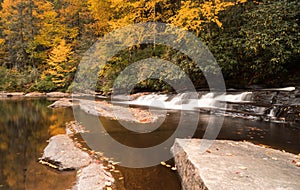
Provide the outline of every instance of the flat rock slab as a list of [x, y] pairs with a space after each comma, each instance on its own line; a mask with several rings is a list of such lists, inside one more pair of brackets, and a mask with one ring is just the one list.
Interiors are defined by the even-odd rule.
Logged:
[[297, 167], [295, 163], [300, 162], [300, 157], [295, 155], [268, 148], [261, 147], [248, 142], [240, 142], [221, 140], [215, 140], [207, 152], [201, 153], [200, 146], [204, 141], [208, 142], [208, 140], [194, 139], [176, 139], [176, 140], [171, 150], [175, 158], [175, 162], [177, 166], [180, 177], [181, 175], [183, 189], [194, 190], [206, 189], [213, 190], [221, 190], [225, 189], [238, 190], [260, 189], [264, 190], [268, 189], [277, 190], [289, 189], [300, 190], [300, 167]]
[[108, 186], [109, 187], [113, 184], [114, 180], [114, 179], [111, 174], [103, 169], [103, 165], [101, 164], [93, 163], [85, 167], [81, 170], [78, 171], [76, 185], [71, 189], [76, 190], [96, 190], [104, 189]]
[[83, 151], [77, 147], [75, 145], [71, 138], [66, 135], [57, 135], [50, 138], [49, 143], [45, 149], [44, 150], [42, 158], [42, 161], [49, 162], [49, 164], [48, 165], [57, 167], [57, 169], [61, 170], [78, 169], [82, 167], [86, 166], [91, 163], [92, 159], [89, 155], [89, 154]]
[[106, 101], [98, 101], [84, 100], [80, 100], [80, 108], [87, 113], [97, 116], [100, 116], [109, 118], [114, 120], [118, 120], [134, 122], [139, 123], [153, 123], [158, 120], [158, 116], [151, 113], [145, 110], [143, 110], [136, 108], [130, 108], [116, 105], [109, 103]]

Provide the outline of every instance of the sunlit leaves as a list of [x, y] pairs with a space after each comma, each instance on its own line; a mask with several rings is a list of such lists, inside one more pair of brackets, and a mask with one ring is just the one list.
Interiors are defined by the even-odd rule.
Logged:
[[231, 2], [223, 2], [219, 0], [215, 0], [213, 1], [196, 2], [194, 1], [183, 1], [181, 7], [175, 15], [169, 18], [169, 22], [175, 25], [182, 27], [187, 30], [194, 31], [195, 31], [198, 36], [200, 32], [205, 29], [204, 25], [212, 22], [216, 23], [218, 27], [222, 27], [222, 24], [219, 19], [217, 15], [228, 7], [235, 5]]
[[46, 69], [41, 77], [45, 78], [50, 75], [51, 77], [52, 82], [59, 88], [63, 88], [70, 84], [70, 78], [74, 72], [75, 72], [76, 68], [75, 64], [71, 57], [73, 53], [71, 46], [68, 44], [66, 44], [65, 40], [62, 40], [58, 46], [54, 47], [48, 59], [47, 60], [48, 66], [47, 71]]

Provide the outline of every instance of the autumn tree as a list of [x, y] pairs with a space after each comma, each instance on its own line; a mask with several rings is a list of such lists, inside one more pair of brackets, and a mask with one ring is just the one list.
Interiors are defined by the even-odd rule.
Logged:
[[5, 49], [7, 53], [7, 57], [5, 58], [4, 63], [10, 67], [15, 67], [17, 68], [26, 66], [28, 63], [28, 56], [27, 51], [28, 47], [28, 43], [32, 38], [32, 27], [31, 23], [32, 17], [29, 7], [30, 7], [32, 2], [29, 0], [22, 1], [24, 0], [4, 0], [2, 4], [2, 9], [0, 13], [0, 23], [2, 31], [2, 38], [1, 42]]
[[67, 88], [70, 84], [73, 78], [74, 73], [76, 69], [76, 64], [72, 58], [72, 56], [73, 52], [70, 44], [67, 44], [65, 40], [62, 40], [58, 45], [54, 47], [50, 53], [49, 57], [47, 60], [48, 68], [43, 72], [42, 76], [42, 80], [43, 80], [54, 83], [52, 85], [54, 89], [63, 89]]

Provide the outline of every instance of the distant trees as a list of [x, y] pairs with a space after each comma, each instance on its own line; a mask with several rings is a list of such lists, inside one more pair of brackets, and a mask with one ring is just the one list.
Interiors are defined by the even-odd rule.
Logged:
[[[296, 65], [299, 58], [299, 2], [295, 0], [276, 0], [272, 1], [258, 0], [210, 0], [204, 1], [186, 0], [182, 1], [176, 0], [154, 0], [150, 1], [138, 0], [33, 0], [2, 0], [0, 10], [0, 65], [3, 71], [12, 69], [23, 76], [22, 72], [32, 73], [29, 81], [23, 81], [19, 89], [37, 90], [46, 91], [67, 89], [74, 75], [75, 69], [79, 62], [82, 54], [100, 37], [116, 29], [133, 23], [158, 21], [175, 25], [195, 33], [210, 49], [219, 62], [226, 80], [232, 81], [239, 78], [240, 83], [246, 84], [263, 83], [274, 83], [280, 76]], [[99, 91], [109, 91], [114, 79], [122, 68], [141, 58], [156, 56], [171, 60], [186, 71], [198, 88], [204, 85], [201, 73], [188, 57], [180, 54], [169, 47], [158, 46], [155, 50], [151, 45], [137, 47], [133, 47], [120, 53], [116, 61], [111, 61], [99, 75]], [[7, 83], [20, 84], [17, 82], [7, 81]], [[146, 84], [147, 88], [152, 85]]]

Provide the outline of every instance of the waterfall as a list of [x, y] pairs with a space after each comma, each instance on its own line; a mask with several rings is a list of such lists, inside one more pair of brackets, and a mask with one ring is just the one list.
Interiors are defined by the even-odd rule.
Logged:
[[245, 92], [237, 94], [225, 94], [217, 95], [211, 92], [206, 93], [199, 97], [201, 98], [189, 95], [192, 93], [182, 93], [175, 95], [170, 96], [166, 95], [154, 94], [143, 95], [134, 100], [130, 101], [124, 101], [120, 103], [126, 104], [154, 107], [163, 109], [186, 110], [196, 110], [199, 108], [217, 108], [220, 102], [247, 102], [251, 100], [252, 92]]
[[[228, 92], [224, 94], [209, 92], [201, 92], [193, 93], [189, 92], [169, 95], [152, 93], [153, 94], [142, 95], [135, 99], [133, 99], [133, 95], [129, 101], [121, 100], [118, 103], [122, 104], [137, 105], [169, 110], [175, 110], [208, 111], [213, 111], [210, 113], [223, 114], [227, 116], [238, 117], [255, 120], [262, 120], [275, 122], [279, 121], [299, 123], [300, 119], [300, 111], [299, 107], [300, 103], [300, 89], [293, 87], [286, 87], [288, 88], [268, 89], [261, 89], [250, 92], [249, 91], [243, 92]], [[224, 108], [226, 103], [226, 109]]]

